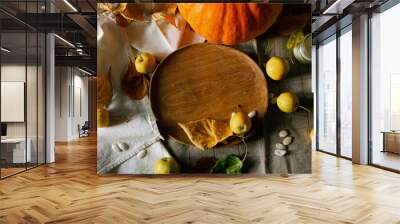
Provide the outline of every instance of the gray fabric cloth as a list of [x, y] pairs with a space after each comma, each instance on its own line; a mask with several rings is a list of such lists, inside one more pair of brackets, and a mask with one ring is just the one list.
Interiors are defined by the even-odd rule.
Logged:
[[[147, 97], [139, 101], [133, 101], [123, 93], [121, 86], [121, 81], [128, 67], [130, 47], [126, 37], [125, 30], [119, 27], [106, 15], [101, 15], [98, 19], [99, 34], [104, 33], [98, 37], [98, 70], [99, 74], [106, 74], [111, 66], [111, 81], [113, 89], [113, 98], [111, 103], [107, 109], [110, 114], [111, 127], [103, 128], [98, 128], [97, 167], [98, 173], [102, 174], [112, 172], [128, 174], [148, 174], [152, 173], [154, 161], [170, 155], [160, 141], [161, 137], [150, 109], [149, 100]], [[112, 149], [112, 143], [123, 142], [129, 144], [129, 149], [125, 151], [116, 151]], [[136, 155], [143, 150], [147, 151], [146, 157], [139, 159]]]
[[[162, 157], [170, 156], [168, 152], [160, 141], [162, 138], [158, 130], [154, 117], [149, 109], [149, 101], [146, 96], [143, 100], [139, 101], [131, 102], [131, 111], [135, 111], [129, 121], [105, 128], [98, 128], [98, 153], [97, 155], [98, 173], [102, 174], [107, 173], [113, 170], [113, 172], [128, 174], [152, 174], [153, 162]], [[124, 142], [129, 145], [129, 149], [125, 150], [114, 150], [112, 147], [112, 143]], [[146, 150], [147, 152], [145, 157], [141, 159], [136, 156], [141, 150]], [[127, 165], [119, 166], [130, 160]]]

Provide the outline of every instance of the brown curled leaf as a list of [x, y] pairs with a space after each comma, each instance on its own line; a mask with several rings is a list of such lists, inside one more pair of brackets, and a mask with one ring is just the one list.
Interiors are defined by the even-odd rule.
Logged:
[[146, 77], [146, 76], [137, 72], [135, 68], [134, 64], [132, 60], [129, 61], [128, 69], [123, 78], [121, 82], [122, 89], [125, 94], [133, 100], [140, 100], [144, 98], [148, 93], [149, 87], [149, 81]]
[[160, 4], [146, 3], [127, 3], [126, 7], [122, 10], [119, 11], [120, 13], [125, 19], [133, 21], [145, 21], [156, 20], [154, 21], [164, 20], [175, 26], [175, 17], [177, 9], [177, 5], [173, 3], [167, 3], [169, 4], [164, 3]]
[[115, 14], [117, 14], [119, 13], [126, 8], [127, 3], [98, 3], [97, 6], [98, 12], [102, 13], [103, 12], [111, 12]]
[[111, 12], [112, 11], [114, 13], [119, 13], [124, 10], [127, 6], [127, 3], [105, 3]]
[[152, 14], [152, 18], [154, 21], [158, 21], [162, 20], [166, 21], [171, 24], [171, 25], [176, 26], [175, 20], [175, 16], [170, 14], [168, 14], [164, 12], [157, 12]]
[[131, 24], [132, 20], [129, 20], [125, 18], [120, 14], [118, 13], [119, 14], [115, 14], [115, 21], [118, 25], [122, 27], [126, 27]]
[[125, 19], [136, 21], [144, 21], [145, 19], [145, 15], [139, 4], [135, 3], [128, 3], [126, 6], [120, 13]]

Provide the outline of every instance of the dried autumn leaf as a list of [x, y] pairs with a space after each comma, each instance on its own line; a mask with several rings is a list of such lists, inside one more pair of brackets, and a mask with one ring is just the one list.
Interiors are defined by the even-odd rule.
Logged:
[[204, 150], [211, 149], [219, 143], [224, 142], [228, 138], [233, 135], [233, 133], [229, 126], [229, 122], [225, 121], [219, 121], [211, 119], [201, 119], [199, 120], [186, 122], [184, 123], [178, 123], [178, 126], [180, 126], [194, 145], [199, 149]]
[[97, 6], [99, 12], [111, 12], [117, 14], [119, 13], [126, 8], [127, 3], [98, 3]]
[[137, 72], [133, 63], [131, 59], [129, 62], [128, 69], [123, 78], [121, 82], [122, 89], [125, 94], [133, 100], [140, 100], [144, 98], [148, 93], [149, 87], [149, 82], [145, 75], [141, 74]]
[[155, 12], [159, 12], [161, 11], [166, 13], [167, 14], [175, 14], [177, 9], [177, 4], [175, 3], [164, 3], [160, 4], [156, 4], [156, 5], [153, 10], [153, 14]]
[[101, 12], [110, 11], [110, 10], [107, 4], [105, 3], [98, 3], [97, 6], [98, 12]]
[[177, 9], [177, 4], [175, 3], [165, 3], [161, 4], [157, 4], [154, 9], [153, 12], [152, 18], [156, 21], [160, 20], [164, 20], [168, 22], [172, 25], [176, 27], [175, 18], [176, 13]]
[[124, 18], [121, 14], [116, 14], [115, 17], [115, 21], [118, 25], [122, 27], [126, 27], [131, 24], [132, 20], [128, 20]]
[[136, 21], [146, 21], [153, 20], [157, 21], [160, 20], [164, 20], [170, 23], [175, 26], [175, 16], [177, 9], [177, 5], [173, 3], [153, 4], [155, 3], [128, 3], [124, 9], [120, 12], [122, 16], [126, 19]]
[[100, 108], [107, 107], [110, 103], [112, 98], [113, 92], [113, 91], [110, 79], [111, 67], [106, 74], [100, 75], [97, 78], [97, 107]]
[[155, 21], [160, 21], [164, 20], [168, 22], [174, 26], [176, 26], [175, 20], [175, 16], [170, 14], [166, 14], [165, 12], [157, 12], [152, 14], [152, 19]]
[[108, 8], [114, 13], [119, 13], [124, 10], [127, 6], [127, 3], [106, 3]]
[[97, 123], [98, 127], [108, 127], [110, 122], [110, 117], [109, 113], [105, 108], [101, 107], [99, 108], [97, 108]]
[[125, 80], [123, 80], [122, 88], [125, 94], [131, 98], [133, 100], [140, 100], [144, 98], [148, 93], [149, 86], [149, 82], [145, 76], [139, 76], [141, 77], [136, 77]]
[[125, 9], [121, 10], [120, 13], [125, 19], [136, 21], [144, 21], [145, 19], [145, 15], [139, 4], [133, 3], [128, 3]]

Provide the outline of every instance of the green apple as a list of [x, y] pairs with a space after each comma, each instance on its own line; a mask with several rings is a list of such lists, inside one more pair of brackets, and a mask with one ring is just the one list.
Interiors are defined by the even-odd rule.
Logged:
[[154, 167], [154, 174], [166, 174], [175, 173], [179, 173], [180, 169], [179, 165], [174, 158], [170, 157], [163, 157], [155, 162]]
[[273, 80], [282, 80], [289, 71], [290, 67], [288, 61], [281, 57], [275, 56], [274, 56], [270, 58], [266, 64], [266, 72], [269, 77]]
[[295, 112], [298, 106], [298, 99], [296, 95], [290, 92], [285, 92], [283, 93], [282, 93], [278, 96], [277, 101], [278, 108], [283, 112], [288, 113], [290, 113]]
[[251, 120], [246, 113], [241, 112], [237, 112], [233, 114], [232, 115], [230, 121], [230, 128], [232, 131], [234, 133], [238, 135], [242, 135], [249, 131], [250, 130], [252, 125]]
[[148, 74], [153, 72], [156, 66], [156, 59], [152, 54], [145, 52], [143, 52], [138, 55], [137, 56], [135, 60], [135, 67], [137, 72], [144, 74]]

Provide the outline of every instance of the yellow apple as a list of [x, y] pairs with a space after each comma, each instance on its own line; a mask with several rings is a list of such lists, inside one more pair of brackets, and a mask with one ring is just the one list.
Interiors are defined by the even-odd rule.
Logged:
[[99, 127], [108, 127], [109, 125], [109, 113], [106, 109], [101, 107], [102, 108], [97, 108], [97, 123]]
[[296, 95], [290, 92], [284, 92], [279, 95], [277, 99], [277, 103], [278, 107], [282, 112], [289, 113], [296, 111], [298, 104], [298, 99]]
[[146, 52], [142, 52], [136, 57], [135, 62], [135, 67], [137, 71], [138, 72], [144, 74], [148, 74], [153, 72], [156, 66], [156, 58], [151, 54]]
[[154, 167], [154, 174], [166, 174], [175, 173], [179, 173], [180, 169], [179, 165], [174, 158], [170, 157], [163, 157], [155, 162]]
[[237, 112], [233, 114], [232, 115], [230, 121], [230, 128], [232, 131], [233, 132], [238, 135], [242, 135], [249, 131], [250, 130], [252, 125], [251, 120], [246, 113], [241, 112]]
[[266, 72], [269, 77], [274, 80], [282, 80], [288, 72], [290, 67], [288, 61], [278, 56], [273, 56], [275, 57], [271, 57], [266, 64]]

